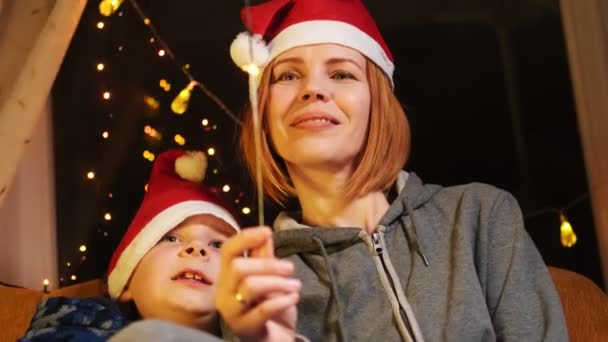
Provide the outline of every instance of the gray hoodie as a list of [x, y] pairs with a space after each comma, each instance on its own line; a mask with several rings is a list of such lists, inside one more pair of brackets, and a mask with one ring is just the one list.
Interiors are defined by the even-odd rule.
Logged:
[[360, 228], [311, 228], [298, 223], [298, 215], [281, 213], [274, 223], [276, 256], [291, 260], [296, 266], [296, 277], [302, 280], [303, 286], [298, 312], [298, 332], [315, 341], [568, 341], [567, 332], [560, 301], [545, 264], [524, 228], [521, 212], [515, 199], [508, 193], [488, 185], [474, 184], [444, 188], [436, 185], [424, 185], [416, 175], [402, 172], [397, 183], [399, 195], [381, 220], [376, 232], [370, 235]]

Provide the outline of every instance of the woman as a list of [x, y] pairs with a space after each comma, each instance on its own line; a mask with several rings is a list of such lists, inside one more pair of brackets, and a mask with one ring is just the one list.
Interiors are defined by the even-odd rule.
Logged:
[[[293, 262], [293, 277], [302, 281], [302, 289], [297, 299], [285, 284], [292, 279], [277, 269], [275, 256], [268, 253], [262, 258], [250, 258], [248, 268], [243, 266], [242, 251], [271, 243], [259, 237], [239, 235], [225, 244], [216, 304], [228, 326], [242, 335], [265, 337], [268, 324], [277, 324], [289, 332], [296, 322], [291, 306], [299, 299], [297, 331], [313, 341], [354, 340], [421, 341], [568, 340], [560, 301], [539, 253], [524, 229], [521, 213], [515, 199], [504, 191], [482, 184], [445, 187], [424, 184], [416, 174], [401, 171], [409, 152], [409, 128], [405, 114], [393, 92], [393, 59], [374, 22], [359, 0], [273, 0], [243, 11], [244, 21], [251, 31], [269, 41], [269, 63], [264, 66], [259, 88], [259, 102], [263, 131], [263, 183], [265, 195], [281, 204], [292, 197], [298, 198], [300, 212], [280, 214], [274, 223], [274, 245], [277, 257]], [[241, 144], [249, 170], [255, 170], [251, 113], [245, 114]]]

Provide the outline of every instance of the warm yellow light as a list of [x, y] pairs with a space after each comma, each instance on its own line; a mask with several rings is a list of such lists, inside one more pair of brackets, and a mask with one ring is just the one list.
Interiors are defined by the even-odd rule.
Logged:
[[246, 207], [245, 206], [242, 210], [242, 213], [246, 215], [250, 214], [251, 212], [250, 208]]
[[116, 12], [116, 11], [120, 6], [122, 4], [123, 0], [102, 0], [99, 5], [99, 10], [101, 14], [105, 16], [109, 16]]
[[43, 281], [43, 285], [46, 286], [48, 286], [50, 283], [48, 279], [44, 279]]
[[215, 150], [214, 148], [210, 148], [206, 151], [209, 153], [207, 154], [211, 156], [215, 155]]
[[148, 188], [150, 186], [147, 184], [145, 184], [144, 188], [145, 192], [148, 192]]
[[108, 131], [104, 131], [102, 134], [102, 136], [104, 139], [108, 139], [109, 137], [109, 133]]
[[79, 248], [80, 252], [86, 252], [87, 248], [85, 245], [81, 245]]
[[185, 145], [186, 142], [184, 137], [182, 135], [178, 134], [176, 134], [174, 138], [175, 142], [179, 145], [181, 146]]
[[66, 265], [67, 267], [71, 267], [71, 263], [69, 262], [67, 262]]
[[160, 87], [166, 91], [170, 91], [171, 87], [171, 84], [164, 79], [161, 79], [159, 83]]
[[155, 42], [155, 38], [153, 37], [152, 36], [149, 40], [150, 43], [154, 43]]
[[144, 103], [152, 110], [158, 110], [160, 106], [160, 103], [154, 98], [150, 96], [144, 96]]
[[228, 185], [224, 185], [222, 189], [223, 192], [229, 192], [230, 190], [230, 186]]
[[95, 173], [93, 171], [89, 171], [87, 174], [87, 178], [90, 179], [94, 179], [95, 177]]
[[160, 49], [158, 52], [158, 55], [161, 57], [165, 56], [166, 53], [164, 49]]
[[560, 228], [561, 242], [563, 246], [569, 248], [576, 244], [577, 240], [577, 237], [571, 225], [564, 214], [560, 212], [560, 221], [561, 223]]
[[96, 26], [97, 26], [98, 29], [103, 29], [105, 26], [104, 22], [100, 21], [101, 22], [98, 22]]
[[111, 93], [109, 91], [105, 91], [103, 94], [103, 98], [106, 100], [109, 100], [111, 96]]
[[147, 25], [151, 24], [150, 23], [150, 19], [149, 18], [145, 18], [144, 20], [144, 24]]
[[209, 122], [207, 119], [203, 119], [202, 121], [202, 125], [204, 126], [208, 126]]
[[260, 68], [257, 65], [253, 64], [249, 64], [244, 66], [243, 65], [243, 70], [252, 76], [258, 76], [260, 72]]
[[189, 70], [190, 68], [190, 64], [185, 64], [184, 67], [184, 69]]
[[71, 275], [70, 279], [73, 281], [75, 281], [77, 279], [76, 275]]
[[104, 216], [104, 218], [106, 221], [110, 221], [112, 218], [111, 214], [110, 213], [106, 213]]
[[143, 157], [149, 161], [152, 162], [155, 160], [155, 154], [147, 150], [146, 149], [143, 153]]
[[171, 108], [174, 113], [179, 115], [183, 114], [187, 111], [190, 98], [193, 87], [197, 84], [193, 81], [188, 84], [188, 86], [181, 91], [171, 104]]
[[103, 71], [105, 67], [106, 66], [102, 63], [98, 63], [97, 66], [97, 70], [99, 71]]

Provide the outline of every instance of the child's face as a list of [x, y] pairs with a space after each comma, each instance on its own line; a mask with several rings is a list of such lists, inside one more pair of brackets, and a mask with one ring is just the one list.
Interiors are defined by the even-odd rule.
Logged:
[[202, 329], [209, 330], [215, 322], [215, 283], [219, 272], [220, 262], [220, 247], [234, 229], [224, 221], [212, 215], [196, 215], [187, 219], [168, 233], [144, 256], [136, 267], [128, 284], [119, 300], [124, 301], [133, 300], [142, 318], [154, 318], [168, 320], [180, 324]]

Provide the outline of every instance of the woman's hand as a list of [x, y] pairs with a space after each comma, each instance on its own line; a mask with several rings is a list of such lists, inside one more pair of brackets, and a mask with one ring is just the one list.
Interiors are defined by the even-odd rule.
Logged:
[[[292, 278], [293, 266], [290, 262], [281, 260], [274, 257], [274, 250], [272, 232], [267, 226], [245, 229], [225, 242], [221, 250], [221, 263], [220, 272], [217, 283], [216, 306], [226, 323], [242, 340], [271, 341], [294, 340], [297, 315], [296, 305], [299, 300], [301, 285], [300, 281]], [[251, 257], [244, 257], [247, 251]]]

